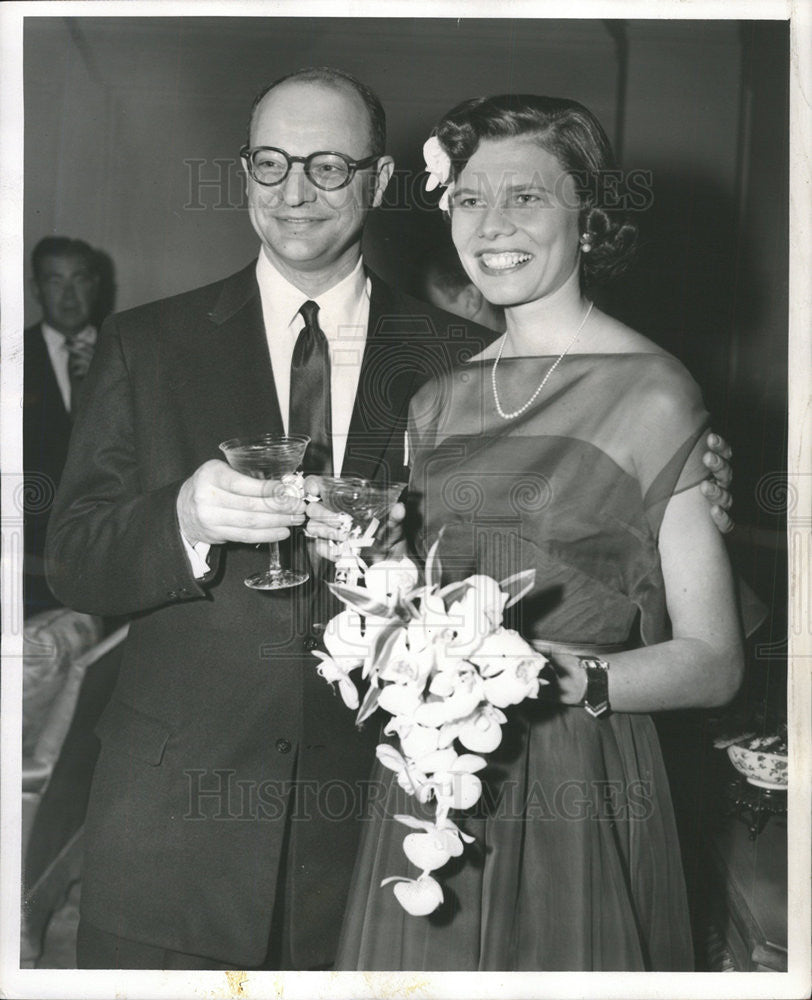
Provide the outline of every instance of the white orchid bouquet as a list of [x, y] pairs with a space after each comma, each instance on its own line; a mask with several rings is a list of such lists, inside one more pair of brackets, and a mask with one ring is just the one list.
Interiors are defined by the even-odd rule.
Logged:
[[[482, 795], [482, 784], [476, 773], [487, 765], [483, 755], [498, 748], [507, 718], [502, 709], [538, 696], [539, 686], [548, 682], [538, 675], [548, 661], [515, 631], [502, 626], [504, 611], [523, 597], [533, 585], [535, 571], [524, 571], [498, 583], [488, 576], [476, 575], [443, 587], [436, 542], [428, 555], [422, 583], [417, 566], [408, 558], [382, 561], [365, 568], [358, 586], [333, 584], [329, 587], [346, 606], [327, 626], [324, 639], [327, 652], [316, 650], [321, 677], [336, 685], [347, 707], [358, 710], [357, 724], [365, 722], [379, 707], [391, 716], [383, 731], [399, 744], [380, 743], [375, 751], [381, 764], [396, 773], [398, 784], [421, 803], [434, 805], [434, 821], [398, 814], [393, 818], [415, 831], [405, 836], [403, 847], [407, 858], [421, 871], [417, 877], [391, 876], [380, 884], [391, 884], [401, 906], [412, 915], [431, 914], [443, 900], [442, 888], [432, 874], [474, 840], [449, 819], [449, 811], [471, 809]], [[362, 700], [351, 674], [358, 669], [368, 686]]]

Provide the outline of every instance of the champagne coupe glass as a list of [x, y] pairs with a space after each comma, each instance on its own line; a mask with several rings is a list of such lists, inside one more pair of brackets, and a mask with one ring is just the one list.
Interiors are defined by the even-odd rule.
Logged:
[[[231, 467], [239, 472], [257, 479], [270, 480], [281, 480], [285, 475], [294, 473], [300, 466], [310, 439], [307, 435], [286, 435], [265, 434], [251, 437], [229, 439], [219, 445]], [[309, 580], [309, 573], [281, 568], [278, 542], [269, 542], [270, 558], [268, 571], [245, 578], [245, 585], [253, 589], [273, 590], [297, 586]], [[280, 488], [284, 490], [284, 485], [280, 483]]]
[[[350, 529], [355, 538], [368, 539], [367, 544], [372, 546], [381, 518], [387, 515], [408, 485], [403, 482], [380, 484], [362, 478], [321, 476], [321, 501], [329, 511], [346, 514], [351, 520]], [[337, 543], [345, 549], [340, 555], [335, 570], [335, 583], [353, 582], [358, 570], [353, 571], [353, 564], [357, 567], [357, 547], [351, 547], [352, 534], [346, 543]]]

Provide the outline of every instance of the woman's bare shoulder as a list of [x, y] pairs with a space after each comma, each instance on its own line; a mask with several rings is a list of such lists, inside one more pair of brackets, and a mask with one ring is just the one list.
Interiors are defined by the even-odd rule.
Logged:
[[652, 340], [615, 318], [596, 310], [595, 317], [594, 335], [590, 343], [582, 342], [581, 349], [585, 352], [589, 349], [600, 352], [624, 354], [655, 354], [669, 359], [673, 356]]

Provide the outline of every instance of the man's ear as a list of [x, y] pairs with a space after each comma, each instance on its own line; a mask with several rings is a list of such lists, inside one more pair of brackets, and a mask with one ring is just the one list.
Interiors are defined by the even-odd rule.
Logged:
[[249, 195], [249, 190], [251, 178], [246, 158], [244, 156], [240, 156], [240, 162], [244, 176], [244, 190], [247, 198]]
[[385, 190], [392, 176], [394, 168], [394, 161], [391, 156], [386, 155], [379, 157], [375, 178], [375, 184], [372, 201], [372, 207], [377, 207], [381, 204]]
[[42, 297], [40, 288], [38, 283], [36, 279], [32, 277], [29, 280], [29, 288], [32, 294], [36, 300], [41, 306], [42, 303]]
[[470, 319], [475, 320], [481, 310], [484, 300], [482, 294], [474, 284], [470, 283], [461, 290], [457, 298], [457, 302], [461, 310], [461, 314]]
[[93, 272], [91, 275], [93, 286], [93, 307], [97, 304], [101, 289], [101, 275], [97, 272]]

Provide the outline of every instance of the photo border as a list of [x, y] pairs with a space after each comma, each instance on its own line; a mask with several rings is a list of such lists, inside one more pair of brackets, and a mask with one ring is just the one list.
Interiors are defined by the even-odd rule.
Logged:
[[[4, 523], [4, 545], [0, 567], [4, 589], [2, 656], [2, 791], [0, 806], [3, 850], [0, 865], [0, 995], [18, 997], [260, 997], [311, 998], [437, 997], [593, 997], [806, 997], [810, 986], [810, 785], [812, 634], [810, 538], [803, 553], [790, 552], [790, 632], [788, 710], [790, 733], [788, 973], [418, 973], [251, 973], [31, 970], [19, 968], [19, 928], [21, 861], [19, 856], [20, 814], [22, 670], [13, 668], [22, 658], [22, 630], [9, 620], [7, 596], [16, 567]], [[809, 403], [812, 316], [810, 302], [812, 200], [810, 196], [812, 60], [812, 3], [765, 0], [581, 0], [574, 12], [572, 1], [478, 0], [457, 3], [395, 0], [384, 7], [369, 0], [348, 0], [340, 5], [323, 0], [223, 3], [129, 0], [65, 2], [5, 3], [0, 8], [0, 59], [2, 63], [0, 173], [1, 180], [0, 237], [3, 366], [0, 370], [2, 511], [14, 510], [14, 484], [22, 469], [22, 352], [24, 264], [23, 245], [23, 194], [22, 30], [24, 17], [82, 16], [159, 17], [189, 16], [386, 17], [636, 18], [659, 19], [790, 19], [790, 198], [789, 481], [797, 488], [797, 510], [812, 511], [812, 410]]]

